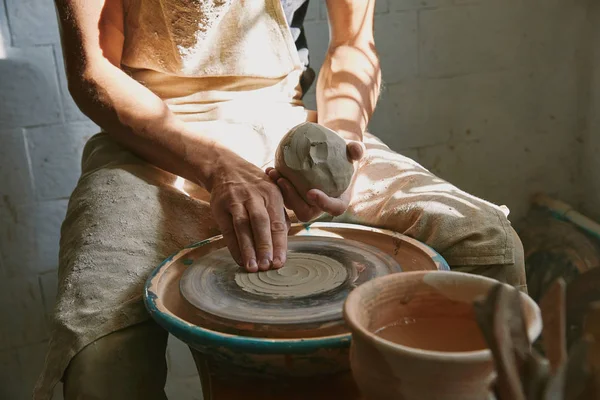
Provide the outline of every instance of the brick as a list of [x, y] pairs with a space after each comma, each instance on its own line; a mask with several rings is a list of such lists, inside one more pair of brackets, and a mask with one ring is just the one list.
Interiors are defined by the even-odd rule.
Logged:
[[68, 204], [68, 200], [57, 200], [38, 203], [36, 207], [36, 228], [35, 232], [36, 238], [38, 262], [36, 263], [38, 272], [54, 271], [58, 266], [58, 255], [61, 225], [65, 217]]
[[398, 153], [402, 155], [418, 162], [419, 162], [419, 153], [418, 149], [402, 149], [398, 150]]
[[[590, 105], [588, 109], [589, 126], [582, 139], [583, 143], [583, 153], [581, 186], [585, 189], [585, 195], [583, 199], [583, 213], [600, 222], [600, 179], [598, 179], [598, 171], [600, 171], [600, 137], [600, 115], [597, 111], [600, 106], [600, 68], [600, 49], [594, 48], [594, 68], [592, 77]], [[600, 30], [596, 24], [595, 40], [600, 40]], [[595, 16], [600, 18], [600, 12]]]
[[8, 207], [11, 205], [22, 204], [32, 200], [34, 191], [25, 139], [22, 129], [10, 129], [12, 130], [0, 131], [0, 183], [0, 195], [1, 203]]
[[[389, 12], [389, 7], [388, 0], [375, 0], [375, 14], [383, 14]], [[319, 0], [320, 6], [320, 18], [324, 20], [328, 19], [327, 5], [325, 0]], [[391, 0], [392, 3], [398, 0]]]
[[394, 149], [412, 148], [447, 143], [450, 139], [454, 142], [468, 141], [488, 137], [493, 135], [512, 136], [525, 132], [537, 132], [536, 121], [539, 109], [535, 83], [528, 70], [514, 70], [437, 79], [417, 79], [385, 87], [369, 128], [372, 133], [378, 136]]
[[375, 42], [380, 59], [382, 71], [382, 79], [387, 84], [395, 83], [416, 75], [418, 70], [417, 24], [417, 16], [416, 12], [411, 12], [407, 13], [388, 14], [375, 17]]
[[320, 17], [319, 12], [320, 14], [320, 3], [324, 0], [309, 0], [309, 4], [305, 18], [305, 21], [309, 21], [318, 20]]
[[458, 5], [464, 5], [479, 4], [483, 2], [490, 1], [488, 0], [453, 0], [453, 4]]
[[42, 298], [43, 303], [47, 321], [50, 321], [50, 317], [53, 313], [54, 306], [56, 301], [58, 289], [58, 271], [50, 271], [39, 276], [39, 281], [41, 290]]
[[35, 232], [36, 227], [35, 214], [35, 206], [9, 203], [0, 204], [0, 252], [3, 256], [3, 268], [0, 272], [0, 275], [5, 279], [25, 276], [33, 273], [37, 273], [36, 269], [37, 255], [37, 248]]
[[[389, 4], [389, 0], [376, 0], [375, 7], [375, 14], [383, 14], [388, 13], [390, 9]], [[397, 0], [391, 0], [393, 2]]]
[[570, 64], [552, 68], [546, 68], [533, 74], [534, 89], [537, 113], [530, 118], [535, 119], [537, 131], [541, 133], [552, 134], [560, 132], [571, 132], [567, 135], [572, 136], [575, 131], [578, 130], [577, 124], [579, 119], [580, 105], [578, 101], [580, 97], [579, 78], [576, 65]]
[[449, 181], [464, 190], [497, 204], [506, 204], [511, 210], [510, 220], [517, 221], [529, 210], [531, 195], [539, 191], [550, 192], [567, 201], [574, 200], [577, 192], [573, 178], [577, 176], [577, 160], [573, 156], [577, 151], [577, 143], [573, 137], [558, 132], [554, 135], [532, 134], [528, 131], [524, 130], [512, 136], [493, 134], [484, 139], [456, 144], [443, 144], [419, 149], [419, 158], [421, 163], [432, 172]]
[[450, 132], [444, 123], [444, 115], [439, 112], [438, 107], [432, 106], [429, 92], [423, 82], [414, 80], [398, 84], [386, 86], [383, 91], [372, 119], [369, 125], [369, 131], [380, 138], [394, 150], [411, 148], [444, 143], [450, 138]]
[[528, 70], [512, 70], [499, 72], [470, 75], [441, 79], [424, 80], [423, 87], [426, 92], [426, 105], [435, 115], [438, 126], [445, 127], [450, 131], [453, 141], [465, 141], [488, 137], [493, 135], [512, 136], [518, 133], [535, 131], [535, 116], [537, 112], [537, 98], [535, 94], [535, 86]]
[[13, 348], [39, 343], [47, 339], [48, 333], [47, 325], [43, 309], [43, 305], [37, 277], [31, 276], [24, 278], [4, 279], [0, 281], [0, 303], [2, 306], [0, 309], [0, 320], [2, 320], [2, 324], [0, 324], [0, 349]]
[[316, 71], [317, 75], [324, 60], [329, 44], [329, 29], [327, 21], [313, 21], [305, 23], [305, 28], [310, 58], [310, 66]]
[[[187, 345], [172, 335], [169, 335], [167, 353], [167, 357], [169, 369], [169, 374], [177, 379], [198, 376], [197, 370], [191, 353]], [[176, 396], [172, 398], [180, 398]]]
[[310, 110], [316, 110], [317, 108], [315, 87], [317, 83], [315, 83], [303, 98], [304, 106], [306, 108]]
[[38, 199], [49, 200], [69, 197], [80, 175], [80, 167], [82, 150], [86, 141], [92, 136], [99, 131], [98, 127], [90, 122], [74, 122], [58, 125], [28, 129], [26, 133], [32, 164], [35, 185]]
[[401, 11], [421, 9], [428, 8], [435, 8], [440, 7], [447, 6], [452, 4], [452, 0], [390, 0], [390, 11], [394, 12]]
[[420, 56], [420, 75], [424, 77], [441, 77], [506, 69], [517, 65], [519, 60], [524, 58], [523, 50], [526, 45], [523, 33], [527, 26], [519, 7], [493, 4], [456, 7], [421, 11], [419, 24]]
[[69, 92], [62, 49], [61, 45], [57, 43], [54, 47], [56, 62], [60, 87], [60, 94], [61, 96], [65, 119], [67, 121], [90, 121], [79, 109]]
[[7, 58], [0, 60], [0, 102], [0, 126], [5, 129], [55, 123], [61, 121], [61, 114], [60, 99], [55, 65], [52, 48], [47, 47], [15, 48], [6, 48]]
[[59, 35], [57, 18], [54, 3], [49, 1], [41, 0], [6, 0], [6, 3], [14, 46], [20, 47], [25, 46], [57, 43], [60, 40]]

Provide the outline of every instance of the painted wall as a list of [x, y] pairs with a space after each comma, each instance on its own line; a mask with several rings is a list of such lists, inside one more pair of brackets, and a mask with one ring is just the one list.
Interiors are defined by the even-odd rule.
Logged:
[[592, 45], [590, 50], [591, 56], [591, 76], [588, 119], [589, 123], [585, 137], [583, 162], [582, 167], [582, 177], [583, 209], [586, 215], [587, 215], [600, 222], [600, 45], [600, 5], [596, 2], [592, 2], [589, 19], [589, 24], [591, 28]]
[[[513, 222], [526, 213], [529, 195], [541, 189], [573, 203], [580, 200], [581, 143], [592, 138], [597, 149], [599, 121], [596, 113], [589, 133], [584, 128], [589, 109], [581, 104], [589, 85], [585, 34], [586, 0], [377, 0], [376, 36], [383, 67], [385, 88], [370, 130], [397, 150], [417, 159], [434, 172], [476, 195], [511, 207]], [[56, 265], [59, 230], [70, 193], [78, 177], [82, 144], [99, 129], [81, 114], [67, 93], [53, 3], [46, 0], [0, 0], [0, 322], [0, 398], [26, 399], [41, 366], [48, 333], [48, 318], [56, 293]], [[172, 340], [168, 355], [171, 370], [168, 388], [171, 398], [186, 399], [200, 396], [193, 365], [184, 345]], [[322, 61], [329, 37], [323, 0], [313, 0], [306, 26], [315, 67]], [[600, 167], [589, 145], [586, 168]], [[596, 102], [600, 101], [600, 77], [596, 81]], [[595, 199], [600, 201], [600, 185], [595, 185]], [[307, 103], [314, 103], [314, 94], [309, 94]]]

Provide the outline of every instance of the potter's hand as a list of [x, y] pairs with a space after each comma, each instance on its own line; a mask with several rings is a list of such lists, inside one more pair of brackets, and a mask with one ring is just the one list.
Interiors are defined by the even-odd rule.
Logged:
[[233, 258], [241, 266], [245, 267], [248, 272], [281, 268], [285, 262], [287, 250], [287, 236], [290, 225], [280, 190], [261, 169], [236, 156], [229, 155], [223, 164], [218, 174], [213, 180], [210, 203], [213, 216], [218, 224]]
[[[351, 193], [353, 184], [339, 197], [335, 198], [328, 196], [320, 190], [316, 189], [309, 190], [306, 195], [306, 201], [302, 198], [292, 184], [287, 179], [283, 178], [279, 172], [273, 168], [267, 168], [266, 172], [273, 182], [277, 183], [283, 195], [284, 203], [287, 208], [293, 211], [298, 219], [303, 222], [311, 221], [325, 212], [333, 216], [338, 216], [344, 213], [349, 206]], [[364, 153], [364, 147], [362, 143], [355, 141], [347, 141], [347, 155], [349, 160], [353, 161], [356, 169], [357, 162], [361, 159]]]

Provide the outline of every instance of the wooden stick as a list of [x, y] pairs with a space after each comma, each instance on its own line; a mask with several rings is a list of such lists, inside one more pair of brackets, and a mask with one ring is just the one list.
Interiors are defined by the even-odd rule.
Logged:
[[540, 306], [543, 323], [543, 329], [542, 336], [544, 348], [546, 355], [550, 364], [552, 374], [556, 373], [560, 365], [566, 362], [567, 358], [566, 341], [566, 303], [565, 299], [566, 293], [566, 284], [563, 278], [558, 278], [551, 286], [540, 301]]
[[[510, 308], [512, 302], [509, 286], [502, 284], [496, 284], [484, 299], [479, 299], [474, 302], [474, 308], [477, 321], [493, 356], [497, 375], [496, 389], [500, 400], [526, 400], [522, 389], [520, 375], [516, 364], [516, 360], [511, 332], [522, 323], [508, 320], [515, 315]], [[519, 338], [515, 342], [520, 343]]]

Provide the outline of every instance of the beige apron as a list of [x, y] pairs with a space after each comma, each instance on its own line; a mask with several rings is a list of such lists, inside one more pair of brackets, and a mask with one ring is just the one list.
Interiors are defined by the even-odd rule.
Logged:
[[[303, 109], [299, 84], [302, 68], [279, 0], [125, 0], [125, 37], [123, 69], [163, 99], [173, 112], [201, 134], [218, 140], [260, 168], [271, 164], [278, 141], [292, 127], [305, 120], [315, 120], [315, 114]], [[219, 234], [210, 212], [208, 193], [199, 186], [149, 165], [101, 133], [90, 140], [84, 150], [81, 177], [72, 195], [61, 233], [58, 294], [49, 349], [43, 373], [35, 389], [34, 399], [47, 399], [74, 355], [98, 338], [149, 319], [142, 300], [143, 286], [148, 275], [166, 257], [191, 243]], [[368, 133], [365, 137], [366, 156], [361, 163], [349, 211], [335, 220], [388, 228], [414, 237], [438, 250], [451, 265], [508, 265], [515, 262], [513, 239], [505, 210], [468, 194], [436, 177], [412, 160], [394, 152]]]

